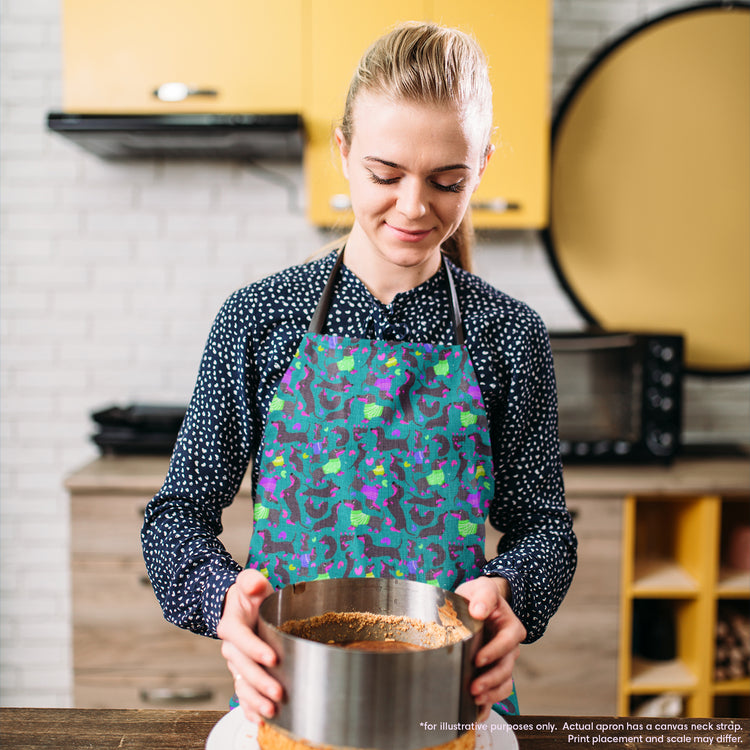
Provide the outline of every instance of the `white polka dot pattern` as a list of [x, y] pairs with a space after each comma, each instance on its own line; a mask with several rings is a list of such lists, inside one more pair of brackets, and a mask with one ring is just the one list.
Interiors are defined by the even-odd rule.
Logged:
[[[311, 263], [293, 267], [234, 292], [221, 309], [210, 332], [194, 390], [163, 487], [147, 507], [142, 533], [144, 556], [153, 587], [168, 620], [201, 634], [215, 636], [225, 593], [240, 570], [218, 540], [222, 509], [231, 503], [250, 463], [255, 487], [255, 468], [270, 402], [307, 328], [334, 261], [333, 254]], [[527, 643], [539, 638], [568, 589], [576, 564], [576, 541], [565, 503], [558, 439], [555, 381], [547, 332], [535, 311], [452, 265], [467, 344], [488, 413], [497, 488], [488, 518], [503, 534], [496, 557], [485, 564], [484, 573], [507, 577], [512, 591], [512, 606], [528, 631]], [[354, 274], [342, 267], [324, 331], [342, 335], [449, 345], [455, 343], [443, 270], [417, 288], [396, 296], [387, 307], [376, 300]]]

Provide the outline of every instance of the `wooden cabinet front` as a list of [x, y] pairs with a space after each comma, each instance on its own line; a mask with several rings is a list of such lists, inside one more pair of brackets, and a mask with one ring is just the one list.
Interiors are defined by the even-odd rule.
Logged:
[[[140, 543], [140, 530], [146, 503], [159, 487], [168, 467], [165, 459], [103, 459], [75, 474], [68, 482], [71, 498], [71, 556], [73, 603], [74, 700], [77, 708], [177, 708], [226, 709], [234, 688], [220, 649], [220, 642], [181, 629], [165, 621], [146, 574]], [[224, 511], [222, 541], [239, 564], [244, 564], [251, 534], [252, 512], [249, 494], [243, 491], [229, 508]]]
[[[193, 112], [250, 113], [300, 113], [303, 40], [302, 0], [286, 0], [280, 3], [262, 3], [257, 0], [195, 0], [189, 3], [170, 0], [151, 2], [144, 0], [63, 0], [64, 110], [76, 113], [180, 113]], [[160, 86], [170, 83], [182, 83], [195, 92], [178, 101], [162, 101], [153, 94]]]
[[541, 639], [532, 644], [522, 645], [514, 674], [521, 712], [525, 715], [546, 713], [567, 716], [612, 715], [616, 713], [617, 691], [617, 638], [619, 626], [619, 590], [618, 579], [620, 567], [623, 499], [605, 496], [577, 496], [569, 494], [567, 502], [573, 516], [574, 530], [578, 539], [578, 566], [569, 591]]

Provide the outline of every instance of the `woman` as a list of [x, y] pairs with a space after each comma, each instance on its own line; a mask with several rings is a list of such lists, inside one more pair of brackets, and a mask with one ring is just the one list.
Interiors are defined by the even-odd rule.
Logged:
[[[491, 155], [491, 91], [484, 57], [474, 41], [457, 30], [409, 22], [377, 41], [363, 57], [348, 94], [343, 121], [335, 136], [349, 184], [355, 222], [337, 252], [271, 276], [233, 294], [215, 320], [165, 484], [148, 506], [143, 531], [144, 554], [154, 588], [168, 619], [204, 635], [219, 636], [242, 709], [251, 720], [274, 716], [282, 689], [264, 668], [275, 664], [276, 654], [255, 633], [259, 605], [273, 589], [300, 580], [349, 576], [403, 576], [455, 590], [469, 599], [471, 615], [488, 622], [493, 636], [476, 655], [482, 671], [470, 688], [484, 718], [492, 705], [513, 696], [512, 670], [521, 642], [538, 639], [565, 594], [575, 567], [575, 539], [565, 504], [558, 446], [555, 386], [547, 333], [536, 313], [469, 274], [468, 207]], [[252, 458], [254, 525], [247, 568], [241, 573], [217, 539], [222, 508], [231, 502]], [[496, 558], [484, 559], [484, 519], [504, 532]]]

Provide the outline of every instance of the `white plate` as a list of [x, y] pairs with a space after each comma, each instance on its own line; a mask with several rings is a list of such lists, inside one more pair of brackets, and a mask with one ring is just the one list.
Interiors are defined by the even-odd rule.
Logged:
[[[260, 750], [257, 741], [257, 725], [247, 720], [240, 708], [232, 710], [220, 719], [209, 734], [206, 744], [206, 750]], [[477, 733], [477, 740], [474, 750], [518, 750], [518, 744], [515, 736], [506, 721], [500, 716], [493, 712], [487, 722], [487, 729], [480, 729]], [[494, 726], [494, 731], [489, 730]]]

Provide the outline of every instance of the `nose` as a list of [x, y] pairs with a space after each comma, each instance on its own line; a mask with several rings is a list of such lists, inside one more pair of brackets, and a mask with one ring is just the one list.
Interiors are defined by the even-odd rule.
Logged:
[[410, 220], [414, 220], [420, 218], [426, 214], [428, 209], [428, 203], [425, 191], [425, 187], [418, 179], [402, 179], [399, 185], [399, 193], [397, 199], [397, 208], [404, 217]]

